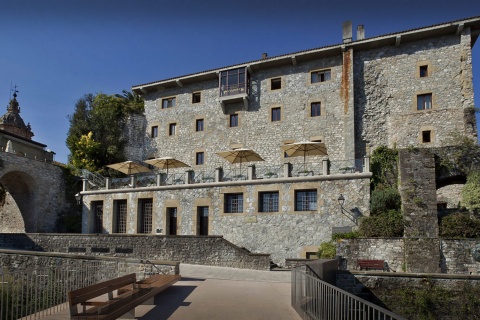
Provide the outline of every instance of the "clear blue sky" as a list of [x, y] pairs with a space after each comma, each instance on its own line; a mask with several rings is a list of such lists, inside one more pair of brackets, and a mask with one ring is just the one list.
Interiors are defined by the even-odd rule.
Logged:
[[[259, 59], [264, 51], [273, 56], [340, 43], [342, 21], [352, 20], [354, 28], [362, 23], [369, 37], [480, 15], [480, 0], [367, 1], [241, 0], [173, 0], [169, 1], [123, 0], [0, 0], [0, 108], [0, 115], [4, 113], [10, 97], [10, 83], [18, 85], [21, 114], [25, 122], [30, 122], [34, 133], [34, 140], [45, 144], [56, 153], [56, 161], [66, 162], [69, 152], [64, 143], [69, 126], [67, 116], [73, 112], [76, 101], [87, 93], [118, 93], [135, 85]], [[480, 95], [480, 39], [473, 50], [474, 83], [477, 107]]]

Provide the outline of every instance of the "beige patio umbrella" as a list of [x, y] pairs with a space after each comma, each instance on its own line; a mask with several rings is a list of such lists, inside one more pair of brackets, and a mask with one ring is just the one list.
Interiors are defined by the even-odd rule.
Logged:
[[166, 169], [168, 176], [168, 170], [169, 168], [173, 168], [190, 167], [189, 165], [183, 162], [172, 157], [160, 157], [162, 158], [158, 158], [146, 160], [144, 162], [154, 166], [161, 169]]
[[238, 163], [240, 163], [240, 169], [241, 171], [241, 166], [243, 162], [262, 161], [264, 161], [264, 159], [254, 151], [250, 149], [246, 148], [237, 148], [239, 149], [228, 150], [230, 151], [225, 151], [217, 153], [217, 154], [233, 164]]
[[290, 157], [303, 156], [304, 160], [304, 168], [305, 166], [305, 159], [307, 155], [311, 156], [312, 155], [328, 155], [325, 144], [320, 142], [304, 141], [300, 141], [302, 142], [297, 142], [288, 144], [281, 146], [282, 150]]
[[108, 167], [129, 175], [130, 175], [143, 172], [148, 172], [151, 170], [150, 169], [138, 163], [131, 161], [127, 161], [123, 162], [109, 165], [106, 166]]

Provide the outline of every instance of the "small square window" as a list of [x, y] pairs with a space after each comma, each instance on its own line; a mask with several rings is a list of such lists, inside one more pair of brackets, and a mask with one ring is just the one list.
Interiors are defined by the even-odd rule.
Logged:
[[197, 132], [204, 131], [204, 119], [197, 119], [196, 122], [196, 130]]
[[176, 103], [176, 98], [174, 97], [170, 97], [172, 98], [166, 98], [162, 100], [162, 109], [170, 108], [175, 107]]
[[158, 126], [152, 126], [151, 129], [151, 137], [154, 138], [158, 137]]
[[311, 109], [310, 116], [312, 117], [316, 117], [321, 115], [321, 103], [319, 102], [314, 102], [312, 103], [311, 104]]
[[229, 121], [229, 126], [232, 127], [237, 127], [238, 125], [239, 120], [238, 118], [238, 114], [232, 114], [231, 116], [230, 114]]
[[296, 190], [295, 193], [295, 211], [313, 211], [317, 209], [317, 190]]
[[271, 90], [277, 90], [281, 89], [281, 87], [282, 83], [281, 78], [275, 78], [271, 79]]
[[194, 92], [196, 93], [192, 93], [192, 102], [193, 104], [197, 103], [200, 103], [201, 101], [201, 93], [199, 92]]
[[278, 212], [279, 210], [279, 194], [278, 190], [273, 192], [260, 192], [259, 195], [259, 212]]
[[281, 109], [280, 107], [276, 107], [271, 109], [271, 121], [273, 122], [277, 121], [281, 121]]
[[417, 110], [427, 110], [432, 109], [432, 95], [430, 92], [429, 94], [425, 94], [417, 95]]
[[171, 136], [176, 135], [176, 123], [170, 123], [169, 126], [169, 135]]
[[431, 131], [429, 130], [425, 130], [427, 131], [422, 131], [422, 142], [424, 143], [428, 143], [432, 142]]
[[424, 65], [419, 67], [419, 76], [422, 77], [428, 77], [428, 65]]
[[204, 152], [197, 152], [196, 155], [196, 165], [203, 165], [204, 163]]
[[243, 193], [234, 193], [232, 194], [225, 194], [224, 197], [224, 202], [225, 200], [224, 207], [224, 212], [227, 213], [242, 213], [243, 211]]
[[316, 83], [323, 82], [331, 80], [331, 71], [329, 68], [328, 70], [316, 71], [311, 72], [311, 83]]

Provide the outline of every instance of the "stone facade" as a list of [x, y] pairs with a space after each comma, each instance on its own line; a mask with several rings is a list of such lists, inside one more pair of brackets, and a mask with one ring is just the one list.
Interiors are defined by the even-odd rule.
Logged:
[[[85, 192], [83, 198], [85, 204], [82, 233], [92, 233], [94, 228], [92, 202], [101, 201], [103, 206], [103, 233], [115, 233], [116, 201], [127, 200], [128, 212], [126, 234], [136, 234], [140, 232], [139, 211], [139, 199], [153, 199], [152, 233], [169, 234], [169, 221], [166, 216], [168, 208], [177, 208], [177, 235], [197, 235], [199, 231], [198, 207], [208, 207], [208, 235], [221, 235], [227, 240], [252, 252], [269, 253], [275, 263], [283, 265], [285, 258], [305, 257], [308, 252], [316, 252], [321, 242], [331, 240], [332, 227], [354, 226], [353, 222], [341, 212], [336, 198], [342, 193], [348, 196], [344, 207], [361, 215], [368, 215], [369, 197], [369, 175], [355, 174], [349, 180], [337, 175], [337, 180], [330, 177], [308, 177], [311, 179], [292, 178], [287, 182], [283, 179], [270, 179], [236, 182], [170, 186], [132, 190], [109, 190]], [[316, 190], [317, 194], [316, 209], [309, 211], [295, 211], [295, 195], [297, 190]], [[261, 192], [273, 192], [279, 192], [279, 212], [260, 212], [258, 198]], [[224, 209], [225, 194], [243, 194], [243, 213], [226, 213]]]
[[[140, 233], [139, 199], [152, 199], [153, 210], [152, 233], [167, 233], [171, 232], [166, 212], [174, 208], [179, 235], [196, 235], [199, 231], [198, 207], [208, 207], [208, 234], [222, 235], [228, 240], [253, 252], [271, 253], [274, 262], [282, 264], [285, 258], [304, 258], [314, 252], [322, 241], [330, 241], [332, 227], [355, 227], [355, 219], [341, 214], [337, 200], [341, 193], [348, 201], [347, 213], [369, 215], [369, 170], [354, 159], [364, 159], [377, 146], [429, 148], [446, 146], [448, 136], [453, 132], [476, 138], [476, 127], [470, 116], [466, 118], [473, 106], [471, 54], [472, 32], [480, 27], [480, 19], [476, 18], [366, 39], [274, 57], [135, 86], [131, 89], [145, 98], [145, 118], [132, 118], [127, 153], [133, 160], [141, 161], [156, 157], [173, 157], [190, 165], [192, 172], [185, 175], [185, 169], [170, 169], [167, 181], [179, 181], [185, 185], [174, 185], [108, 190], [83, 190], [83, 233], [96, 231], [93, 206], [101, 205], [102, 233], [117, 233], [117, 212], [120, 204], [127, 215], [123, 232], [130, 234]], [[307, 169], [315, 176], [307, 179], [284, 174], [273, 182], [253, 176], [242, 182], [218, 180], [219, 166], [228, 174], [240, 172], [240, 165], [231, 165], [216, 153], [242, 147], [249, 148], [257, 152], [265, 161], [254, 163], [258, 172], [281, 171], [287, 162], [293, 165], [295, 174]], [[281, 147], [286, 144], [299, 141], [320, 141], [326, 145], [327, 154], [303, 157], [286, 157]], [[314, 191], [317, 197], [315, 209], [307, 212], [295, 210], [296, 194], [300, 190]], [[436, 231], [431, 222], [434, 203], [428, 202], [428, 210], [419, 212], [429, 219], [424, 228], [419, 222], [409, 235], [431, 237]], [[276, 212], [262, 213], [260, 197], [263, 192], [279, 192]], [[243, 207], [240, 213], [225, 213], [226, 198], [233, 194], [242, 195]], [[198, 183], [195, 177], [208, 177], [213, 183]], [[430, 249], [436, 244], [421, 242]], [[334, 175], [342, 170], [352, 174]], [[421, 245], [414, 241], [411, 248]], [[247, 164], [243, 164], [244, 177]], [[408, 213], [413, 217], [417, 212]]]

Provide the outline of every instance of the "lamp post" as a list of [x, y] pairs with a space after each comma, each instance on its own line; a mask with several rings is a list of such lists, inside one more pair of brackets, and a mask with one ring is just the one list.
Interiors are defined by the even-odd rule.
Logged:
[[343, 212], [343, 207], [345, 200], [344, 196], [341, 194], [340, 195], [338, 199], [337, 199], [339, 204], [340, 204], [342, 210]]
[[78, 194], [75, 194], [75, 198], [77, 201], [78, 206], [81, 202], [82, 196], [80, 193], [76, 193]]

